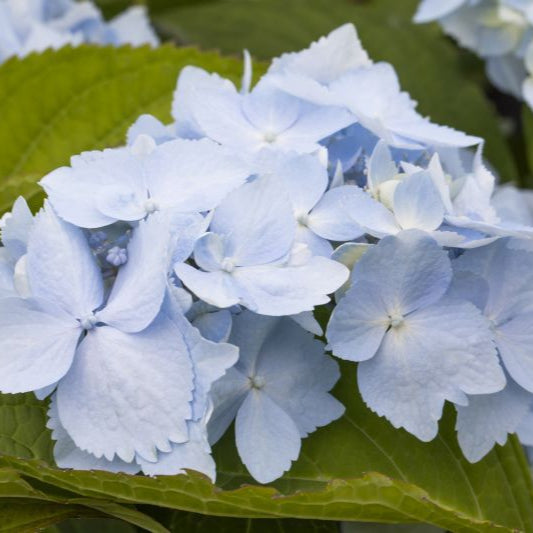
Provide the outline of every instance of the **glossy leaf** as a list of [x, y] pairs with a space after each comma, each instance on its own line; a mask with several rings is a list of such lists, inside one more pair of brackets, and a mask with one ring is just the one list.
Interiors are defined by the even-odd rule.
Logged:
[[355, 387], [355, 365], [342, 363], [343, 378], [334, 392], [347, 406], [347, 413], [340, 421], [318, 431], [304, 441], [301, 457], [284, 477], [270, 487], [262, 487], [254, 484], [237, 457], [231, 432], [217, 445], [216, 456], [219, 472], [218, 487], [213, 486], [206, 477], [198, 474], [152, 478], [96, 472], [61, 471], [36, 460], [23, 460], [6, 456], [0, 457], [0, 466], [19, 472], [31, 484], [40, 483], [94, 501], [108, 500], [120, 504], [142, 504], [211, 515], [257, 518], [295, 518], [341, 520], [364, 520], [407, 523], [412, 522], [430, 523], [454, 531], [528, 530], [533, 528], [533, 501], [529, 472], [520, 446], [513, 438], [503, 447], [498, 447], [479, 463], [472, 465], [463, 458], [457, 445], [451, 412], [447, 413], [438, 438], [429, 444], [421, 443], [402, 430], [395, 430], [389, 423], [370, 412], [361, 401]]

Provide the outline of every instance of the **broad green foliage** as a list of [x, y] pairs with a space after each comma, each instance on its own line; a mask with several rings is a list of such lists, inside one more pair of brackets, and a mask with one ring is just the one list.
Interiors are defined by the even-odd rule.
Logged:
[[[472, 78], [481, 71], [474, 59], [444, 38], [437, 25], [414, 25], [411, 19], [419, 0], [200, 0], [194, 1], [150, 0], [145, 2], [149, 7], [156, 27], [167, 37], [179, 43], [195, 43], [207, 49], [220, 49], [223, 53], [238, 54], [246, 46], [255, 57], [266, 59], [284, 52], [305, 47], [313, 40], [346, 22], [354, 22], [366, 49], [375, 61], [384, 60], [392, 63], [398, 71], [402, 85], [419, 103], [420, 112], [431, 116], [432, 120], [484, 137], [487, 141], [486, 154], [505, 180], [517, 180], [517, 169], [502, 133], [495, 111], [484, 95], [478, 79]], [[100, 0], [104, 4], [114, 4], [117, 0]]]
[[23, 195], [36, 206], [42, 198], [35, 182], [54, 168], [68, 163], [70, 156], [85, 150], [100, 149], [123, 143], [127, 129], [141, 113], [152, 113], [162, 119], [170, 120], [170, 104], [178, 73], [186, 65], [199, 65], [236, 81], [240, 79], [242, 68], [241, 60], [220, 57], [217, 53], [201, 53], [193, 48], [179, 49], [169, 46], [154, 50], [147, 47], [136, 49], [127, 47], [119, 49], [88, 47], [74, 49], [69, 48], [30, 57], [24, 60], [12, 59], [0, 67], [0, 142], [2, 149], [0, 160], [0, 213], [9, 208], [17, 196]]
[[[361, 402], [355, 388], [355, 365], [343, 364], [343, 378], [334, 392], [347, 406], [347, 413], [340, 421], [306, 439], [300, 459], [286, 475], [271, 487], [255, 487], [235, 454], [231, 433], [216, 446], [219, 476], [217, 489], [205, 477], [197, 474], [151, 478], [90, 472], [61, 471], [38, 461], [0, 457], [0, 467], [7, 473], [19, 472], [23, 481], [14, 479], [2, 485], [0, 497], [17, 496], [27, 498], [31, 490], [49, 491], [57, 501], [80, 503], [105, 512], [105, 506], [97, 507], [96, 503], [105, 500], [118, 505], [123, 512], [125, 505], [142, 504], [211, 515], [257, 518], [295, 518], [430, 523], [458, 532], [528, 530], [533, 529], [533, 504], [530, 478], [522, 451], [513, 438], [505, 447], [498, 447], [480, 463], [472, 465], [464, 460], [455, 442], [452, 417], [449, 412], [445, 418], [440, 436], [430, 444], [422, 444], [405, 432], [393, 429], [387, 422], [371, 413]], [[36, 436], [28, 429], [18, 432], [18, 443], [31, 449]], [[175, 515], [173, 521], [188, 521], [187, 516]], [[45, 408], [35, 403], [31, 409], [43, 413]], [[1, 414], [4, 419], [10, 408], [5, 407]], [[111, 509], [113, 516], [120, 516], [116, 509]], [[35, 458], [41, 453], [37, 448]]]

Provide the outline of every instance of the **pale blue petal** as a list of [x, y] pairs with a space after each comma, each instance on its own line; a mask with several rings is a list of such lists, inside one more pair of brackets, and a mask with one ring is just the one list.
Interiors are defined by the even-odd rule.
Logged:
[[140, 471], [140, 466], [133, 462], [127, 463], [117, 458], [110, 461], [104, 458], [98, 458], [78, 448], [68, 434], [62, 425], [57, 410], [57, 403], [55, 395], [49, 407], [47, 427], [52, 430], [52, 438], [55, 442], [53, 452], [56, 465], [60, 468], [80, 470], [102, 470], [116, 473], [120, 472], [132, 475]]
[[341, 264], [323, 257], [314, 257], [302, 266], [293, 266], [282, 267], [272, 266], [240, 268], [235, 270], [232, 276], [235, 282], [242, 290], [242, 298], [241, 303], [250, 309], [260, 314], [276, 316], [289, 315], [311, 310], [317, 305], [326, 303], [330, 300], [327, 295], [335, 291], [348, 279], [349, 271]]
[[250, 382], [247, 376], [235, 368], [230, 368], [225, 375], [213, 385], [211, 392], [214, 408], [213, 413], [209, 421], [208, 426], [209, 442], [213, 445], [222, 437], [235, 418], [250, 389]]
[[456, 424], [459, 444], [465, 457], [472, 463], [480, 460], [497, 444], [504, 445], [509, 434], [514, 434], [533, 404], [533, 395], [516, 385], [510, 378], [505, 388], [496, 394], [473, 396], [469, 398], [468, 406], [456, 406], [458, 412]]
[[244, 183], [251, 173], [251, 167], [232, 151], [208, 139], [192, 140], [177, 139], [158, 146], [148, 157], [145, 163], [147, 176], [146, 181], [150, 192], [150, 196], [160, 209], [172, 208], [183, 213], [203, 212], [215, 207], [232, 191]]
[[287, 194], [282, 192], [282, 186], [277, 178], [270, 176], [264, 176], [244, 185], [239, 189], [230, 194], [216, 210], [211, 225], [211, 231], [226, 236], [226, 257], [232, 258], [236, 265], [242, 266], [257, 265], [274, 261], [280, 259], [288, 253], [293, 242], [296, 226], [290, 200]]
[[326, 337], [334, 355], [346, 359], [354, 361], [362, 361], [372, 358], [379, 348], [389, 325], [389, 317], [385, 303], [380, 300], [379, 291], [372, 282], [359, 282], [352, 286], [338, 303], [333, 312], [327, 327]]
[[152, 29], [146, 6], [139, 5], [128, 8], [109, 21], [108, 27], [113, 33], [115, 42], [120, 45], [129, 44], [133, 46], [140, 46], [146, 44], [156, 47], [160, 42], [154, 30]]
[[483, 278], [471, 272], [465, 271], [455, 271], [452, 282], [446, 294], [451, 298], [467, 300], [474, 304], [479, 309], [483, 312], [485, 310], [489, 294], [489, 285]]
[[398, 173], [398, 169], [393, 159], [389, 148], [386, 142], [381, 139], [376, 145], [368, 161], [367, 166], [368, 173], [367, 174], [368, 185], [371, 190], [377, 189], [381, 183], [394, 179]]
[[312, 43], [308, 48], [298, 52], [286, 53], [279, 57], [274, 59], [268, 71], [268, 75], [281, 72], [289, 72], [299, 74], [322, 84], [326, 84], [336, 79], [348, 71], [370, 63], [368, 56], [363, 48], [354, 25], [349, 23], [337, 28], [325, 36]]
[[48, 204], [36, 217], [29, 241], [26, 267], [30, 286], [34, 297], [45, 299], [59, 306], [77, 318], [84, 318], [101, 305], [103, 298], [103, 284], [100, 271], [90, 249], [83, 231], [59, 219]]
[[209, 232], [199, 238], [194, 247], [194, 260], [198, 267], [206, 271], [217, 271], [221, 270], [225, 254], [225, 238], [218, 234]]
[[125, 332], [139, 332], [148, 326], [158, 314], [162, 304], [167, 284], [167, 275], [169, 268], [170, 236], [169, 219], [163, 214], [154, 214], [146, 220], [139, 222], [128, 245], [128, 261], [119, 271], [106, 307], [98, 313], [98, 319]]
[[265, 394], [260, 391], [253, 390], [248, 395], [239, 410], [236, 419], [235, 428], [237, 448], [241, 459], [252, 476], [260, 483], [268, 483], [276, 479], [289, 469], [292, 462], [298, 458], [301, 446], [300, 433], [296, 425], [287, 413]]
[[452, 269], [446, 252], [441, 249], [433, 239], [426, 234], [415, 230], [409, 230], [394, 236], [385, 237], [379, 244], [369, 249], [356, 264], [352, 273], [352, 282], [373, 283], [390, 313], [400, 313], [404, 315], [422, 306], [426, 306], [437, 301], [447, 291], [452, 275]]
[[215, 94], [224, 93], [231, 95], [236, 95], [236, 89], [232, 82], [219, 76], [217, 73], [209, 73], [202, 69], [192, 66], [186, 66], [181, 71], [178, 80], [176, 89], [174, 93], [172, 107], [172, 115], [176, 122], [176, 132], [179, 137], [188, 138], [200, 138], [206, 135], [196, 120], [193, 113], [194, 105], [196, 102], [199, 106], [202, 100], [198, 100], [198, 91], [202, 89], [211, 89]]
[[0, 301], [0, 390], [4, 393], [16, 393], [34, 391], [55, 383], [66, 374], [72, 363], [81, 331], [78, 322], [58, 309], [56, 314], [48, 314], [34, 301], [17, 298], [7, 298]]
[[143, 113], [129, 129], [127, 135], [127, 141], [128, 145], [132, 146], [139, 135], [147, 135], [153, 138], [157, 145], [172, 140], [174, 137], [171, 126], [166, 126], [160, 121], [152, 115], [144, 114]]
[[516, 382], [531, 393], [533, 389], [533, 312], [520, 313], [502, 324], [497, 324], [495, 332], [495, 341], [506, 369]]
[[305, 330], [319, 337], [323, 336], [324, 332], [321, 326], [314, 316], [312, 311], [306, 311], [294, 315], [290, 315], [290, 318], [293, 320], [301, 327]]
[[326, 190], [328, 183], [328, 175], [327, 170], [316, 155], [288, 153], [264, 149], [257, 156], [258, 175], [271, 173], [276, 175], [284, 185], [289, 195], [295, 213], [307, 214], [318, 202]]
[[328, 191], [312, 211], [309, 216], [308, 227], [318, 235], [326, 239], [333, 241], [345, 241], [355, 239], [363, 235], [366, 231], [351, 218], [346, 216], [345, 209], [345, 204], [346, 198], [352, 191], [353, 186], [340, 186]]
[[465, 394], [487, 394], [501, 391], [505, 385], [505, 377], [500, 365], [487, 323], [478, 310], [470, 303], [441, 300], [438, 304], [411, 313], [399, 327], [391, 328], [387, 333], [376, 356], [358, 365], [358, 382], [361, 395], [369, 407], [378, 414], [385, 417], [396, 427], [402, 427], [423, 441], [430, 441], [436, 436], [445, 400], [465, 404]]
[[203, 337], [214, 342], [226, 342], [228, 339], [231, 331], [232, 323], [232, 315], [230, 311], [224, 310], [219, 311], [208, 312], [198, 315], [192, 322], [193, 326], [197, 328]]
[[216, 478], [216, 466], [211, 454], [211, 450], [207, 438], [206, 423], [203, 419], [196, 422], [189, 422], [189, 441], [182, 443], [173, 443], [171, 451], [167, 453], [160, 453], [156, 462], [149, 462], [139, 457], [137, 459], [144, 473], [151, 476], [162, 475], [170, 475], [185, 474], [187, 470], [193, 470], [207, 475], [214, 483]]
[[[310, 334], [288, 318], [280, 318], [275, 327], [262, 346], [255, 370], [255, 376], [265, 382], [261, 391], [267, 395], [290, 416], [299, 429], [301, 437], [305, 437], [319, 427], [324, 426], [337, 419], [344, 413], [344, 406], [328, 393], [340, 378], [340, 373], [337, 363], [325, 354], [324, 345]], [[263, 316], [255, 316], [256, 321], [264, 320]]]
[[136, 453], [149, 460], [156, 460], [157, 450], [169, 452], [171, 442], [185, 442], [188, 438], [187, 420], [192, 416], [190, 403], [193, 398], [193, 370], [188, 348], [183, 341], [178, 328], [168, 319], [161, 315], [149, 328], [140, 333], [132, 334], [123, 333], [110, 327], [99, 327], [89, 332], [79, 347], [73, 366], [67, 375], [58, 385], [57, 396], [59, 415], [63, 425], [78, 447], [96, 456], [112, 460], [115, 455], [127, 462], [131, 462]]
[[350, 218], [368, 233], [378, 238], [381, 238], [387, 235], [398, 233], [401, 229], [391, 211], [360, 188], [356, 186], [351, 186], [346, 191], [346, 198], [343, 200], [346, 216]]
[[16, 261], [26, 253], [30, 234], [34, 221], [33, 216], [25, 200], [20, 196], [14, 203], [11, 213], [11, 216], [6, 220], [5, 225], [1, 231], [1, 239], [3, 246], [8, 250], [13, 261]]
[[414, 21], [418, 23], [424, 23], [436, 20], [445, 17], [466, 3], [466, 0], [422, 0], [418, 8], [414, 18]]
[[305, 244], [312, 255], [317, 256], [321, 256], [326, 258], [330, 257], [333, 251], [333, 246], [328, 240], [319, 236], [308, 227], [300, 224], [299, 223], [296, 232], [295, 242], [298, 243]]
[[226, 308], [240, 303], [242, 291], [239, 287], [235, 285], [232, 275], [224, 271], [212, 272], [202, 272], [184, 263], [175, 265], [174, 269], [176, 274], [186, 287], [202, 300], [212, 305], [222, 308]]
[[444, 215], [444, 205], [429, 173], [425, 172], [420, 172], [406, 177], [399, 183], [395, 190], [393, 203], [395, 216], [397, 221], [403, 229], [420, 229], [426, 231], [431, 231], [436, 229], [442, 224]]

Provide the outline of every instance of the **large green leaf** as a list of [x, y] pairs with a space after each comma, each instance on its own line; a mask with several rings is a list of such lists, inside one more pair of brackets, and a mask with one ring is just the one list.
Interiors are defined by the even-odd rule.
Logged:
[[162, 119], [169, 120], [172, 94], [179, 71], [186, 65], [191, 64], [215, 71], [236, 81], [241, 77], [241, 61], [234, 58], [223, 58], [216, 53], [203, 53], [191, 48], [178, 49], [168, 45], [155, 50], [146, 47], [135, 49], [128, 47], [117, 49], [85, 46], [77, 49], [66, 48], [57, 52], [49, 51], [41, 55], [33, 55], [23, 60], [13, 59], [0, 66], [0, 143], [2, 150], [0, 161], [0, 213], [9, 208], [17, 196], [23, 195], [37, 204], [41, 199], [36, 181], [54, 168], [68, 163], [70, 156], [85, 150], [99, 149], [123, 143], [127, 129], [141, 113], [152, 113]]
[[[391, 427], [387, 421], [371, 413], [360, 400], [355, 385], [355, 365], [342, 363], [343, 376], [335, 392], [347, 407], [347, 414], [339, 421], [305, 439], [301, 457], [284, 477], [270, 487], [261, 487], [254, 484], [237, 457], [230, 432], [216, 447], [219, 478], [217, 488], [200, 474], [152, 478], [91, 472], [61, 471], [35, 459], [18, 459], [7, 456], [0, 457], [0, 466], [17, 472], [33, 487], [56, 487], [64, 501], [80, 502], [80, 496], [93, 502], [106, 500], [122, 505], [141, 504], [210, 515], [258, 518], [296, 518], [342, 520], [365, 520], [389, 522], [426, 522], [454, 531], [533, 531], [533, 505], [531, 481], [525, 459], [518, 443], [513, 438], [503, 447], [498, 447], [479, 463], [472, 465], [463, 458], [456, 444], [451, 411], [447, 412], [437, 439], [429, 444], [421, 443], [405, 432]], [[24, 444], [25, 433], [20, 431], [18, 439]], [[36, 403], [34, 409], [45, 409]]]
[[[225, 53], [239, 54], [245, 46], [257, 57], [266, 59], [284, 52], [301, 48], [345, 22], [354, 22], [365, 46], [373, 59], [389, 61], [397, 68], [403, 86], [420, 103], [420, 111], [440, 122], [486, 138], [486, 154], [505, 181], [518, 179], [516, 165], [502, 133], [499, 120], [490, 102], [486, 99], [479, 81], [483, 79], [482, 70], [474, 58], [443, 37], [442, 32], [436, 25], [414, 25], [411, 19], [419, 0], [199, 0], [195, 1], [147, 0], [154, 23], [163, 35], [180, 43], [196, 44], [208, 49], [219, 49]], [[117, 0], [101, 0], [109, 5]]]

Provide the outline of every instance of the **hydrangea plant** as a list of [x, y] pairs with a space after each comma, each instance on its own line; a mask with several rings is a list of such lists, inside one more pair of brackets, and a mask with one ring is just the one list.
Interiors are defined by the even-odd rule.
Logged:
[[[423, 522], [458, 531], [512, 530], [515, 518], [493, 519], [488, 501], [476, 500], [491, 473], [501, 446], [514, 447], [515, 477], [522, 485], [520, 518], [525, 532], [533, 529], [532, 486], [515, 433], [526, 448], [533, 445], [533, 211], [529, 192], [499, 184], [500, 178], [484, 156], [484, 138], [430, 121], [402, 87], [392, 64], [370, 59], [353, 24], [344, 24], [304, 49], [275, 57], [261, 76], [253, 74], [250, 54], [245, 54], [241, 83], [192, 64], [180, 70], [171, 105], [171, 121], [146, 113], [130, 121], [123, 142], [71, 155], [69, 162], [39, 177], [45, 203], [33, 212], [21, 195], [0, 221], [0, 409], [21, 417], [11, 401], [36, 413], [52, 448], [53, 464], [39, 463], [0, 447], [0, 477], [6, 488], [0, 497], [47, 501], [49, 505], [78, 506], [123, 519], [152, 531], [166, 530], [148, 513], [126, 506], [133, 503], [225, 516], [317, 518], [393, 522]], [[130, 37], [120, 34], [120, 18], [106, 24], [91, 3], [25, 3], [25, 15], [15, 2], [0, 3], [0, 24], [10, 24], [18, 49], [7, 30], [0, 35], [3, 57], [70, 43], [158, 43], [144, 24]], [[452, 496], [424, 493], [423, 473], [402, 474], [403, 462], [448, 461], [447, 452], [460, 467], [479, 510], [471, 514], [447, 501]], [[366, 476], [339, 475], [362, 434], [372, 444], [359, 459]], [[404, 449], [386, 457], [400, 475], [374, 469], [372, 455], [396, 446]], [[444, 6], [424, 1], [417, 18], [442, 17]], [[57, 41], [18, 30], [22, 21], [34, 31], [61, 31]]]

